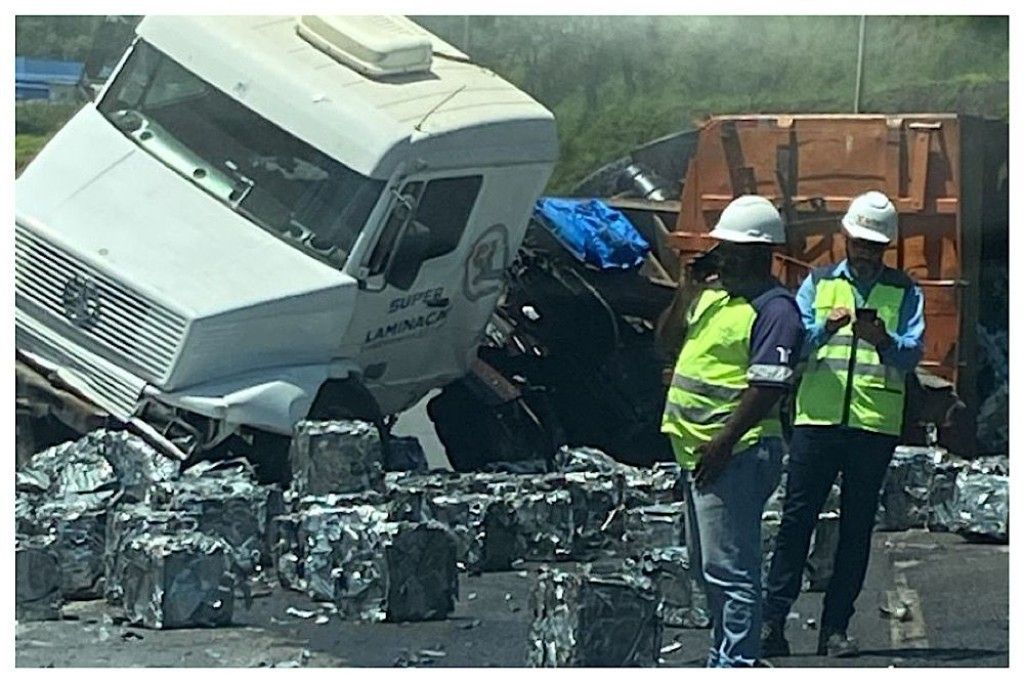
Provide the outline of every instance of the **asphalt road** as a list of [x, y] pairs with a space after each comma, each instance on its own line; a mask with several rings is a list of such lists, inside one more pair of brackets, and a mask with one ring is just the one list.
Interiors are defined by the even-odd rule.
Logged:
[[[279, 589], [255, 600], [250, 610], [236, 609], [235, 625], [229, 628], [154, 631], [117, 624], [103, 601], [72, 603], [65, 610], [68, 620], [19, 624], [16, 631], [16, 663], [18, 667], [167, 666], [365, 666], [524, 667], [530, 618], [528, 598], [534, 570], [532, 566], [522, 571], [463, 577], [457, 610], [448, 620], [413, 624], [370, 624], [345, 622], [329, 614], [327, 621], [287, 613], [289, 608], [316, 612], [320, 608], [300, 594]], [[956, 535], [914, 531], [876, 534], [874, 555], [851, 631], [861, 641], [862, 657], [837, 661], [813, 655], [818, 633], [807, 621], [819, 617], [821, 594], [802, 595], [789, 618], [788, 634], [795, 655], [772, 661], [777, 666], [819, 667], [828, 666], [878, 667], [963, 666], [1008, 666], [1008, 546], [967, 544]], [[665, 655], [663, 666], [700, 666], [707, 646], [708, 630], [665, 629], [665, 646], [677, 640], [683, 647]], [[880, 608], [904, 606], [904, 620], [893, 619]]]

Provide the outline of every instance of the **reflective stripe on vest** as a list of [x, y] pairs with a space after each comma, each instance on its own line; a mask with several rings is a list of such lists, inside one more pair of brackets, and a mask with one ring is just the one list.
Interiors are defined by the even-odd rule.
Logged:
[[[691, 469], [696, 463], [695, 448], [713, 438], [721, 429], [738, 406], [743, 392], [747, 387], [747, 372], [749, 364], [750, 336], [757, 311], [743, 298], [729, 296], [725, 291], [712, 289], [702, 292], [688, 318], [689, 325], [667, 396], [661, 431], [676, 437], [682, 448], [678, 459], [684, 468]], [[748, 448], [761, 438], [781, 434], [781, 426], [777, 415], [757, 424], [741, 437], [735, 448], [737, 452]]]
[[[853, 336], [852, 322], [838, 331], [807, 360], [796, 398], [795, 425], [823, 425], [842, 424], [875, 432], [898, 435], [901, 431], [905, 389], [903, 372], [883, 364], [874, 346]], [[853, 284], [842, 278], [820, 280], [817, 285], [814, 303], [816, 321], [821, 324], [833, 308], [843, 306], [854, 312], [856, 305]], [[905, 289], [887, 284], [875, 284], [863, 307], [876, 309], [878, 317], [889, 331], [896, 330]]]
[[684, 376], [677, 373], [673, 375], [671, 386], [691, 392], [696, 393], [725, 401], [732, 401], [739, 400], [742, 390], [723, 386], [710, 384], [697, 379]]

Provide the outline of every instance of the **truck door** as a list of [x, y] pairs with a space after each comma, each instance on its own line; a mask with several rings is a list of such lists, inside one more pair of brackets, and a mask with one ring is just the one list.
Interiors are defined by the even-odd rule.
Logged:
[[[373, 244], [364, 251], [357, 272], [361, 287], [345, 347], [351, 349], [365, 373], [365, 380], [386, 414], [405, 408], [431, 389], [464, 373], [467, 356], [492, 309], [493, 296], [500, 290], [507, 259], [507, 236], [500, 225], [488, 231], [490, 216], [480, 206], [485, 174], [467, 172], [457, 175], [407, 178], [392, 198], [392, 203]], [[466, 262], [474, 256], [476, 265], [470, 270]]]

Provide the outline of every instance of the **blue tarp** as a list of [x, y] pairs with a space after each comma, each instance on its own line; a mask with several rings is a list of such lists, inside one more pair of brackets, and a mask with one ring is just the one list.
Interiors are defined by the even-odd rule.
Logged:
[[567, 199], [543, 197], [537, 201], [534, 212], [539, 221], [579, 260], [600, 269], [627, 269], [639, 266], [650, 251], [650, 245], [623, 214], [612, 209], [602, 201], [594, 199], [589, 200]]

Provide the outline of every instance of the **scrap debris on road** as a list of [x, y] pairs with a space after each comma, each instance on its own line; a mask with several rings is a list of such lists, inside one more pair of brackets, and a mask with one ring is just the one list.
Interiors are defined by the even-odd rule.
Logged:
[[[198, 627], [239, 628], [260, 599], [296, 599], [270, 623], [305, 622], [328, 630], [346, 623], [449, 621], [479, 603], [476, 591], [460, 596], [460, 585], [487, 575], [523, 582], [501, 596], [509, 617], [531, 622], [517, 646], [521, 665], [660, 665], [680, 650], [664, 638], [665, 628], [702, 629], [709, 625], [704, 596], [688, 562], [678, 466], [664, 462], [648, 469], [622, 465], [595, 449], [562, 449], [548, 470], [531, 473], [386, 472], [377, 432], [363, 422], [300, 423], [292, 451], [293, 483], [289, 490], [257, 483], [245, 462], [202, 463], [182, 471], [140, 439], [124, 432], [104, 431], [38, 453], [17, 473], [17, 615], [22, 624], [73, 615], [77, 604], [102, 605], [103, 618], [124, 625], [123, 641], [144, 640], [146, 631]], [[879, 530], [930, 529], [1006, 543], [1008, 536], [1008, 458], [957, 459], [939, 448], [900, 448], [892, 463], [879, 510]], [[821, 513], [804, 581], [809, 590], [821, 590], [830, 578], [838, 518], [838, 487]], [[456, 665], [455, 656], [441, 657], [443, 641], [409, 653], [404, 662]], [[781, 508], [782, 486], [764, 513], [766, 567]], [[458, 622], [460, 632], [484, 630], [484, 616]]]

